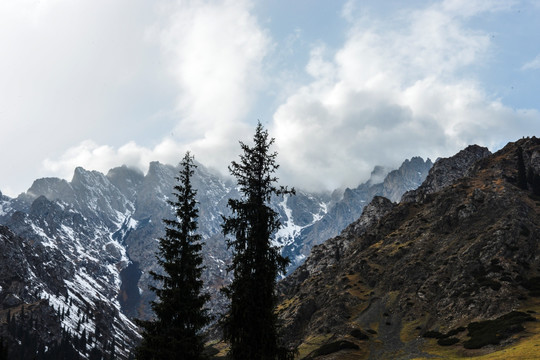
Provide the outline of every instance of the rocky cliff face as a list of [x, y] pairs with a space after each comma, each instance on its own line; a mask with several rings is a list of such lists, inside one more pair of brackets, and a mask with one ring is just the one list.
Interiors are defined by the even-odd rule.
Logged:
[[438, 191], [451, 184], [460, 178], [465, 176], [475, 162], [492, 154], [487, 148], [476, 145], [471, 145], [449, 158], [442, 158], [437, 160], [430, 171], [427, 177], [420, 187], [409, 189], [405, 192], [401, 201], [407, 202], [410, 201], [421, 201], [427, 195]]
[[[462, 332], [461, 325], [470, 330], [452, 339], [454, 348], [462, 354], [472, 354], [463, 349], [483, 345], [472, 329], [481, 325], [469, 325], [474, 321], [493, 319], [492, 328], [515, 315], [511, 310], [531, 308], [532, 304], [537, 305], [540, 285], [537, 271], [540, 265], [540, 198], [533, 193], [533, 184], [529, 183], [529, 190], [517, 187], [517, 150], [521, 146], [526, 169], [532, 173], [540, 174], [540, 140], [533, 138], [510, 144], [489, 157], [485, 149], [471, 147], [451, 158], [438, 161], [417, 193], [396, 205], [376, 197], [356, 224], [352, 224], [339, 236], [314, 249], [309, 259], [279, 285], [283, 301], [279, 308], [285, 327], [285, 338], [290, 346], [299, 346], [301, 357], [338, 358], [345, 355], [361, 358], [408, 358], [430, 356], [431, 347], [427, 347], [422, 335], [448, 337]], [[524, 327], [506, 324], [486, 343], [497, 344], [512, 341], [513, 334]]]
[[294, 263], [290, 270], [294, 270], [309, 254], [313, 246], [320, 244], [324, 241], [337, 235], [360, 216], [365, 206], [376, 196], [384, 196], [394, 202], [398, 201], [405, 192], [415, 189], [424, 181], [433, 164], [430, 159], [424, 160], [418, 156], [404, 161], [400, 168], [389, 172], [381, 167], [376, 167], [372, 173], [370, 179], [366, 182], [353, 189], [346, 188], [341, 197], [335, 193], [334, 198], [329, 204], [327, 213], [311, 225], [301, 229], [295, 241], [290, 244], [285, 244], [284, 253], [292, 258], [301, 260]]
[[[52, 202], [41, 196], [32, 203], [28, 213], [15, 211], [6, 223], [9, 227], [0, 227], [0, 308], [0, 316], [5, 322], [0, 331], [9, 346], [12, 358], [32, 358], [40, 354], [45, 357], [44, 348], [51, 349], [47, 356], [52, 356], [57, 351], [72, 355], [72, 358], [87, 357], [90, 353], [110, 355], [114, 353], [118, 359], [128, 359], [129, 350], [138, 340], [137, 328], [122, 312], [117, 297], [120, 281], [116, 267], [126, 262], [125, 251], [111, 240], [103, 228], [64, 205]], [[10, 229], [20, 234], [15, 235]]]

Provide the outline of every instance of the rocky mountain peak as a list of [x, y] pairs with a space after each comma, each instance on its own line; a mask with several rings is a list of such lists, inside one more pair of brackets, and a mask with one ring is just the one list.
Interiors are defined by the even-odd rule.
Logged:
[[476, 145], [470, 145], [453, 156], [448, 158], [441, 158], [437, 159], [425, 180], [420, 187], [405, 193], [401, 200], [406, 202], [413, 201], [421, 201], [422, 198], [429, 194], [436, 192], [453, 183], [458, 179], [466, 175], [473, 164], [479, 160], [492, 154], [487, 148]]
[[383, 182], [389, 171], [386, 167], [381, 166], [377, 165], [378, 166], [375, 166], [370, 175], [368, 182], [371, 186], [372, 185], [378, 184]]
[[372, 200], [363, 210], [362, 214], [359, 219], [355, 221], [345, 228], [340, 235], [343, 238], [351, 239], [360, 236], [371, 226], [372, 226], [397, 205], [388, 199], [382, 196], [375, 196]]
[[289, 294], [298, 288], [307, 277], [320, 272], [339, 263], [349, 250], [350, 244], [367, 230], [371, 226], [375, 224], [396, 205], [386, 198], [381, 196], [375, 196], [371, 202], [364, 208], [362, 214], [358, 220], [352, 223], [343, 230], [340, 235], [330, 239], [323, 243], [312, 248], [310, 255], [303, 264], [298, 267], [294, 272], [281, 281], [279, 285], [280, 291]]
[[404, 192], [416, 189], [425, 179], [433, 165], [429, 158], [425, 161], [420, 157], [413, 157], [410, 160], [406, 159], [399, 168], [388, 173], [383, 182], [383, 191], [382, 195], [395, 202], [399, 201]]
[[124, 164], [123, 166], [114, 168], [109, 170], [106, 176], [112, 184], [118, 188], [126, 197], [132, 201], [135, 199], [138, 186], [140, 186], [144, 178], [144, 174], [140, 170], [128, 167]]
[[[371, 179], [355, 188], [347, 188], [340, 194], [335, 190], [329, 198], [323, 215], [312, 224], [303, 228], [299, 232], [298, 241], [290, 244], [286, 244], [284, 248], [284, 254], [294, 253], [292, 270], [308, 255], [313, 246], [320, 244], [324, 241], [337, 235], [347, 226], [359, 218], [365, 206], [376, 196], [384, 196], [393, 201], [398, 201], [404, 192], [418, 187], [425, 179], [432, 164], [429, 159], [425, 161], [418, 156], [404, 162], [399, 169], [388, 172], [385, 168], [378, 166], [374, 168]], [[385, 174], [384, 180], [380, 182], [380, 177]]]
[[176, 174], [175, 167], [167, 164], [163, 164], [158, 161], [152, 161], [149, 165], [149, 169], [147, 174], [146, 177], [153, 178], [159, 178], [163, 179], [164, 178], [168, 178], [171, 171], [174, 171]]
[[28, 190], [26, 194], [30, 199], [34, 199], [39, 196], [44, 196], [51, 201], [59, 199], [63, 200], [67, 202], [72, 202], [74, 198], [73, 188], [71, 186], [66, 180], [57, 178], [42, 178], [34, 181], [32, 185]]
[[93, 170], [87, 170], [80, 166], [75, 168], [73, 176], [71, 182], [72, 186], [76, 187], [81, 186], [89, 186], [104, 185], [106, 180], [105, 181], [105, 176], [101, 173], [97, 171]]

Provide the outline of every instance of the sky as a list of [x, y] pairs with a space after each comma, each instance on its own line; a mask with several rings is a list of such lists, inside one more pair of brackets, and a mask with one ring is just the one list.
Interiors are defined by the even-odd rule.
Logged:
[[0, 0], [0, 192], [13, 197], [29, 188], [35, 178], [55, 176], [70, 180], [76, 166], [102, 171], [124, 164], [146, 171], [150, 161], [177, 164], [188, 149], [199, 162], [224, 174], [240, 153], [239, 141], [250, 143], [258, 120], [275, 139], [280, 184], [313, 191], [356, 186], [367, 179], [375, 164], [394, 168], [412, 156], [448, 157], [470, 144], [479, 144], [493, 151], [522, 137], [540, 134], [540, 0], [447, 0], [443, 1], [301, 0], [217, 0], [213, 1], [137, 0]]

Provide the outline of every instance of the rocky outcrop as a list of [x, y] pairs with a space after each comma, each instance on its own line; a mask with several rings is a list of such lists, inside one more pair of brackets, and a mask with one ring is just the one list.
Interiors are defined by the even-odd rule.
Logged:
[[429, 158], [425, 161], [419, 157], [414, 157], [409, 160], [405, 160], [399, 169], [390, 172], [385, 178], [383, 184], [383, 190], [381, 195], [389, 199], [394, 202], [399, 202], [403, 194], [407, 192], [418, 188], [423, 182], [433, 166], [433, 164]]
[[[123, 345], [123, 349], [116, 349], [116, 356], [120, 359], [128, 359], [130, 349], [138, 342], [139, 336], [135, 325], [123, 315], [117, 297], [120, 290], [120, 282], [118, 270], [127, 264], [124, 250], [109, 237], [109, 233], [102, 223], [91, 220], [64, 203], [49, 200], [44, 196], [39, 196], [32, 203], [26, 213], [19, 211], [13, 212], [2, 229], [0, 237], [1, 264], [0, 275], [0, 310], [7, 314], [21, 313], [15, 326], [28, 327], [27, 320], [45, 324], [48, 328], [38, 328], [36, 333], [24, 333], [26, 337], [20, 338], [20, 330], [9, 328], [8, 338], [15, 344], [24, 345], [30, 335], [32, 346], [40, 344], [50, 349], [49, 357], [69, 337], [74, 343], [84, 336], [85, 346], [77, 349], [83, 357], [88, 356], [90, 352], [108, 354], [112, 351], [111, 344]], [[57, 328], [61, 338], [54, 338], [52, 344], [46, 337], [50, 332]], [[25, 318], [22, 313], [24, 307], [28, 314], [33, 308], [31, 317]], [[107, 314], [104, 321], [98, 321], [99, 314]], [[75, 360], [80, 355], [72, 355]]]
[[[7, 227], [0, 225], [0, 335], [8, 349], [9, 358], [44, 358], [67, 357], [75, 359], [87, 358], [91, 353], [110, 355], [112, 350], [111, 344], [121, 345], [123, 349], [116, 349], [116, 358], [126, 359], [130, 356], [127, 349], [133, 347], [139, 339], [135, 326], [120, 314], [118, 303], [106, 300], [115, 295], [114, 282], [110, 284], [103, 278], [110, 275], [105, 269], [87, 259], [80, 258], [81, 265], [74, 263], [73, 259], [59, 241], [44, 242], [30, 231], [24, 229], [24, 224], [18, 222], [18, 218], [29, 223], [31, 218], [17, 212], [14, 216], [12, 225], [18, 226], [20, 232], [30, 234], [33, 238], [26, 238], [16, 235]], [[46, 210], [49, 214], [49, 218], [43, 219], [43, 223], [50, 222], [54, 216], [61, 215], [62, 210], [51, 203], [44, 197], [39, 197], [33, 205], [34, 210]], [[41, 229], [50, 236], [56, 232], [57, 239], [63, 236], [52, 226]], [[105, 322], [96, 320], [103, 314], [107, 314]], [[89, 273], [98, 281], [90, 280]]]
[[[390, 171], [380, 166], [375, 167], [368, 181], [353, 189], [348, 188], [344, 190], [341, 197], [330, 202], [328, 206], [328, 212], [313, 224], [302, 229], [296, 241], [284, 247], [284, 254], [292, 253], [303, 259], [309, 255], [312, 248], [328, 239], [336, 236], [351, 223], [358, 219], [366, 205], [376, 196], [384, 196], [395, 202], [399, 200], [405, 192], [417, 188], [425, 179], [433, 164], [430, 159], [424, 160], [419, 157], [414, 157], [403, 162], [399, 169]], [[289, 271], [294, 269], [302, 262], [297, 262]]]
[[469, 170], [474, 163], [492, 154], [487, 148], [476, 145], [471, 145], [449, 158], [441, 158], [436, 161], [424, 182], [417, 189], [412, 189], [404, 194], [401, 201], [405, 202], [416, 201], [421, 201], [427, 195], [436, 192], [453, 183], [458, 179], [466, 175]]
[[394, 208], [396, 204], [391, 202], [389, 199], [381, 196], [376, 196], [364, 209], [359, 219], [352, 223], [341, 232], [341, 237], [347, 239], [354, 239], [363, 235], [368, 228], [375, 225], [381, 218]]
[[[536, 273], [540, 265], [540, 202], [530, 183], [527, 190], [517, 186], [517, 150], [522, 149], [526, 169], [534, 173], [538, 171], [536, 160], [540, 154], [540, 139], [532, 138], [509, 144], [493, 155], [485, 156], [485, 150], [474, 147], [456, 156], [472, 152], [477, 160], [460, 162], [446, 161], [447, 173], [442, 172], [442, 164], [432, 170], [419, 201], [404, 201], [381, 212], [377, 221], [367, 221], [365, 226], [353, 225], [338, 237], [328, 241], [326, 247], [316, 247], [312, 256], [288, 278], [281, 283], [282, 302], [279, 308], [284, 327], [285, 340], [291, 346], [309, 347], [310, 339], [321, 338], [334, 342], [341, 340], [352, 341], [362, 349], [367, 349], [373, 358], [391, 358], [396, 354], [405, 357], [423, 357], [417, 338], [429, 330], [444, 333], [478, 320], [494, 319], [523, 306], [528, 298], [540, 295], [540, 281]], [[351, 339], [352, 330], [364, 333], [370, 340]], [[337, 257], [336, 244], [348, 244], [340, 248]]]
[[[278, 290], [284, 294], [290, 294], [297, 290], [298, 288], [307, 277], [315, 275], [324, 271], [340, 263], [343, 258], [347, 256], [351, 244], [362, 235], [370, 226], [374, 226], [379, 220], [396, 205], [384, 197], [376, 196], [364, 209], [360, 218], [344, 229], [340, 235], [312, 248], [310, 255], [302, 265], [278, 284]], [[371, 244], [364, 243], [363, 246], [367, 247]]]
[[137, 194], [137, 190], [142, 183], [144, 179], [144, 174], [140, 171], [123, 165], [123, 166], [114, 168], [109, 170], [106, 176], [109, 180], [129, 201], [134, 202]]

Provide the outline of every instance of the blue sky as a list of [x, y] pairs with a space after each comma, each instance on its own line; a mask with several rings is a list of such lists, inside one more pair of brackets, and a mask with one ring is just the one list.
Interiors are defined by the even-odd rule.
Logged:
[[189, 148], [200, 162], [225, 173], [227, 165], [239, 155], [238, 140], [249, 141], [258, 118], [276, 139], [282, 183], [311, 190], [331, 189], [342, 186], [355, 186], [366, 179], [374, 165], [397, 166], [406, 158], [450, 156], [468, 144], [477, 143], [494, 150], [523, 136], [540, 135], [540, 0], [507, 1], [497, 0], [396, 1], [248, 0], [184, 1], [162, 0], [83, 0], [76, 2], [65, 0], [18, 1], [0, 1], [0, 120], [2, 131], [0, 192], [13, 196], [27, 189], [35, 177], [54, 176], [70, 179], [76, 165], [103, 171], [124, 164], [146, 170], [149, 160], [176, 163]]

